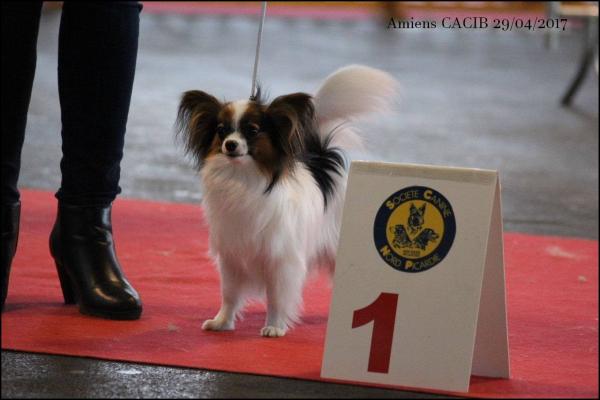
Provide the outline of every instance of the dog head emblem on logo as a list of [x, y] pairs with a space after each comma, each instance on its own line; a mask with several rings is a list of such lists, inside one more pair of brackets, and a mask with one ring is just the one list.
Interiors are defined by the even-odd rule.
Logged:
[[385, 262], [394, 268], [406, 272], [419, 272], [427, 270], [440, 263], [449, 251], [454, 239], [456, 228], [454, 214], [448, 200], [440, 193], [430, 188], [418, 186], [413, 186], [401, 190], [390, 196], [379, 209], [374, 223], [374, 237], [378, 252]]

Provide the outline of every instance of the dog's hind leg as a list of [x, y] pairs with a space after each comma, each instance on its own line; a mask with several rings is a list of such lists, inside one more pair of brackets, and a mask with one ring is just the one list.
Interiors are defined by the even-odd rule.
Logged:
[[220, 257], [218, 262], [221, 278], [221, 307], [216, 316], [212, 319], [207, 320], [202, 324], [202, 329], [219, 331], [224, 330], [231, 330], [235, 329], [235, 323], [236, 315], [245, 304], [247, 291], [245, 287], [246, 281], [244, 275], [244, 270], [236, 262], [229, 260], [225, 260]]

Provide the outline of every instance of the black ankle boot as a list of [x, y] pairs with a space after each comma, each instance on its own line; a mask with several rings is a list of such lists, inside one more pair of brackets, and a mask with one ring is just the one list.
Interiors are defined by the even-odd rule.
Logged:
[[1, 209], [1, 245], [2, 253], [1, 257], [2, 269], [2, 310], [4, 306], [8, 288], [11, 265], [16, 250], [18, 239], [21, 202], [10, 205], [6, 205], [2, 204]]
[[124, 276], [116, 256], [112, 235], [111, 216], [111, 206], [75, 206], [59, 203], [57, 218], [50, 237], [50, 251], [55, 260], [64, 298], [66, 304], [78, 303], [81, 313], [104, 318], [130, 320], [139, 318], [142, 311], [142, 305], [138, 294]]

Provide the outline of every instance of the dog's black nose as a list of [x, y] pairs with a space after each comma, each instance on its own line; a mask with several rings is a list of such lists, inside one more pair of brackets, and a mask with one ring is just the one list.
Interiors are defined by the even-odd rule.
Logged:
[[232, 152], [235, 151], [238, 145], [239, 144], [235, 141], [231, 140], [226, 140], [225, 143], [225, 147], [228, 152]]

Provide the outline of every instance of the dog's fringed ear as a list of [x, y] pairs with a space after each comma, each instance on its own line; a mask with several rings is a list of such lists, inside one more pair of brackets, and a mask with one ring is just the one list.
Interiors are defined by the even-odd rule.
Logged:
[[307, 122], [310, 122], [314, 119], [315, 111], [313, 100], [311, 95], [304, 93], [294, 93], [292, 94], [280, 96], [273, 100], [266, 111], [269, 113], [274, 113], [281, 112], [290, 114], [291, 113], [295, 115], [298, 123], [303, 124]]
[[304, 132], [312, 128], [314, 122], [315, 110], [312, 97], [305, 93], [295, 93], [287, 95], [281, 96], [274, 99], [267, 109], [266, 112], [278, 135], [277, 135], [283, 150], [286, 154], [293, 157], [297, 152], [301, 150], [304, 142], [303, 137]]
[[216, 133], [216, 129], [218, 121], [217, 117], [223, 105], [213, 96], [202, 91], [194, 90], [185, 92], [182, 96], [178, 110], [176, 122], [176, 128], [177, 136], [182, 140], [186, 153], [192, 155], [197, 168], [201, 168], [205, 159], [209, 152]]
[[272, 101], [265, 111], [267, 122], [267, 131], [269, 135], [271, 143], [277, 150], [274, 154], [277, 154], [277, 159], [272, 161], [272, 179], [265, 192], [269, 193], [285, 170], [289, 171], [293, 169], [295, 164], [295, 158], [301, 151], [304, 146], [304, 140], [303, 133], [309, 128], [308, 124], [313, 123], [312, 120], [314, 116], [314, 107], [312, 99], [310, 95], [303, 93], [296, 93], [278, 97]]

